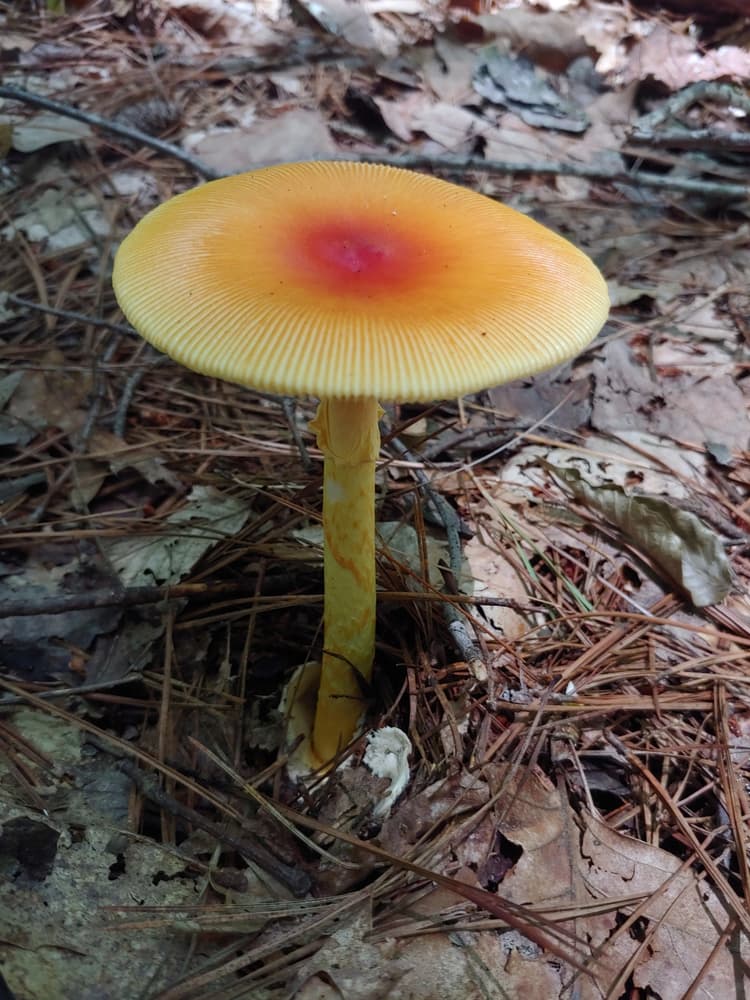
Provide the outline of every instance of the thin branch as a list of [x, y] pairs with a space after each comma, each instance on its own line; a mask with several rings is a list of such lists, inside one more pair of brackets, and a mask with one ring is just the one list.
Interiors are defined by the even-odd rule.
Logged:
[[199, 175], [207, 179], [215, 179], [223, 175], [173, 143], [166, 142], [136, 128], [128, 126], [55, 100], [37, 95], [15, 86], [0, 85], [0, 96], [62, 115], [85, 123], [104, 131], [141, 144], [158, 152], [183, 162]]
[[[118, 587], [104, 588], [76, 594], [56, 595], [32, 598], [28, 597], [5, 601], [2, 608], [2, 618], [27, 617], [61, 614], [117, 606], [124, 608], [183, 599], [210, 601], [221, 597], [234, 596], [238, 598], [245, 596], [254, 604], [303, 601], [306, 606], [322, 603], [323, 594], [300, 594], [289, 591], [294, 582], [287, 574], [265, 580], [265, 594], [257, 594], [253, 582], [225, 583], [189, 583], [159, 586]], [[442, 594], [438, 592], [394, 591], [381, 591], [379, 599], [385, 601], [417, 601], [481, 607], [509, 607], [526, 614], [539, 612], [539, 607], [523, 604], [510, 598], [478, 597], [462, 594]]]
[[6, 293], [5, 301], [19, 307], [77, 322], [93, 327], [106, 329], [133, 337], [137, 336], [136, 331], [128, 325], [115, 323], [101, 319], [91, 317], [86, 314], [52, 307], [23, 298], [12, 293]]
[[[59, 614], [117, 606], [124, 608], [185, 598], [211, 600], [220, 596], [253, 594], [252, 585], [245, 583], [190, 583], [167, 586], [144, 586], [125, 588], [108, 588], [77, 594], [11, 600], [4, 603], [2, 613], [4, 618]], [[322, 595], [305, 595], [304, 600], [308, 604], [322, 600]], [[280, 601], [279, 595], [264, 595], [254, 600]], [[290, 600], [297, 595], [286, 595]]]
[[165, 361], [169, 360], [166, 354], [157, 354], [152, 350], [148, 350], [146, 358], [137, 369], [130, 374], [125, 383], [113, 420], [113, 432], [117, 437], [124, 438], [126, 427], [128, 410], [136, 390], [146, 373]]
[[707, 149], [715, 151], [744, 152], [750, 150], [750, 132], [744, 131], [724, 132], [718, 131], [714, 128], [703, 128], [694, 130], [672, 129], [662, 131], [638, 128], [629, 135], [629, 141], [659, 147], [668, 147], [692, 150], [697, 149]]
[[[434, 489], [427, 476], [420, 468], [414, 468], [414, 474], [420, 489], [446, 533], [449, 556], [449, 573], [458, 589], [462, 567], [461, 530], [462, 526], [459, 516], [444, 497]], [[467, 614], [462, 614], [459, 607], [450, 601], [443, 604], [443, 612], [449, 632], [462, 658], [477, 669], [482, 662], [482, 654], [475, 638], [471, 634], [467, 625]], [[407, 447], [397, 436], [392, 436], [388, 446], [400, 456], [412, 462], [417, 462]], [[390, 430], [383, 422], [386, 433]]]
[[[305, 871], [292, 867], [279, 859], [250, 831], [244, 830], [242, 836], [233, 836], [221, 825], [208, 820], [195, 810], [184, 805], [159, 787], [153, 777], [143, 772], [131, 761], [121, 758], [117, 766], [136, 786], [141, 794], [167, 813], [207, 833], [217, 841], [248, 857], [256, 864], [284, 885], [297, 897], [304, 897], [312, 887], [312, 879]], [[95, 740], [97, 748], [119, 757], [104, 741]]]
[[[512, 176], [521, 175], [563, 175], [615, 182], [640, 187], [727, 199], [742, 199], [750, 195], [750, 185], [677, 177], [570, 163], [550, 162], [518, 163], [485, 159], [478, 157], [431, 156], [423, 154], [386, 155], [382, 154], [353, 153], [331, 159], [357, 159], [362, 162], [381, 163], [404, 168], [425, 168], [447, 173], [462, 173], [473, 171]], [[187, 153], [179, 146], [155, 138], [139, 130], [28, 92], [20, 88], [0, 85], [0, 97], [5, 97], [59, 113], [136, 142], [179, 160], [205, 179], [215, 179], [226, 175]]]
[[676, 120], [679, 115], [693, 105], [701, 101], [709, 101], [729, 107], [734, 107], [750, 115], [750, 96], [743, 88], [729, 84], [712, 81], [699, 81], [684, 88], [662, 102], [651, 112], [641, 117], [635, 127], [640, 130], [650, 130], [670, 119]]
[[710, 181], [654, 174], [649, 172], [636, 172], [586, 165], [546, 161], [521, 164], [495, 160], [486, 160], [480, 157], [437, 157], [420, 154], [413, 154], [394, 156], [360, 154], [358, 158], [364, 162], [382, 163], [403, 168], [429, 168], [447, 172], [475, 171], [496, 174], [519, 175], [564, 175], [629, 184], [636, 187], [645, 187], [722, 198], [747, 198], [750, 194], [750, 185]]

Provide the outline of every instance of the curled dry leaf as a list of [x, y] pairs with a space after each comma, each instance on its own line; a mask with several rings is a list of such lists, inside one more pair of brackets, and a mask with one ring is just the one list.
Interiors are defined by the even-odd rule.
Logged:
[[656, 23], [640, 41], [631, 50], [621, 78], [624, 83], [651, 77], [664, 83], [672, 90], [678, 90], [695, 82], [728, 78], [744, 79], [750, 76], [750, 52], [737, 46], [725, 45], [704, 53], [698, 51], [695, 36], [680, 33], [665, 24]]
[[643, 496], [629, 496], [621, 487], [613, 485], [593, 487], [586, 483], [577, 470], [550, 467], [551, 471], [567, 485], [576, 498], [598, 511], [643, 551], [676, 583], [687, 592], [696, 608], [719, 603], [728, 595], [732, 580], [731, 567], [718, 536], [707, 528], [694, 514], [682, 510], [662, 498]]

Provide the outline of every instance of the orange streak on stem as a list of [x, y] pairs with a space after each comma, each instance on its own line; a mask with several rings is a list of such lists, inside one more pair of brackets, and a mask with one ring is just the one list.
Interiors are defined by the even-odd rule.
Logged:
[[350, 740], [365, 706], [363, 693], [370, 681], [374, 655], [376, 591], [375, 587], [374, 512], [374, 475], [380, 440], [378, 428], [379, 406], [374, 398], [355, 400], [326, 399], [321, 401], [312, 427], [325, 458], [323, 512], [324, 540], [324, 649], [321, 678], [312, 739], [313, 751], [324, 761], [330, 761]]

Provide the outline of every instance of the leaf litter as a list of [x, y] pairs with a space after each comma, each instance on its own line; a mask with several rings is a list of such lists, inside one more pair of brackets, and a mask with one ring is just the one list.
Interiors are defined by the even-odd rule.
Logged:
[[[379, 814], [390, 781], [369, 771], [364, 737], [344, 768], [303, 789], [287, 773], [279, 693], [294, 669], [316, 650], [320, 622], [319, 457], [305, 429], [311, 412], [160, 364], [121, 326], [108, 281], [113, 246], [150, 206], [196, 182], [196, 166], [99, 127], [4, 96], [0, 110], [2, 160], [0, 443], [0, 586], [11, 613], [0, 625], [0, 874], [3, 988], [19, 997], [92, 996], [314, 998], [661, 995], [732, 996], [747, 984], [748, 645], [747, 278], [750, 267], [746, 177], [747, 147], [728, 148], [722, 136], [746, 131], [747, 33], [727, 18], [655, 16], [608, 2], [460, 3], [171, 3], [160, 8], [120, 1], [111, 10], [30, 15], [9, 4], [0, 13], [7, 82], [164, 137], [221, 173], [301, 156], [407, 158], [530, 213], [587, 248], [607, 274], [615, 308], [602, 338], [574, 365], [458, 402], [392, 410], [389, 423], [407, 451], [385, 444], [379, 476], [379, 655], [370, 727], [396, 727], [413, 745], [406, 789]], [[432, 493], [448, 499], [456, 523], [437, 524]], [[480, 654], [476, 661], [452, 626], [457, 615]], [[686, 151], [674, 133], [705, 143]]]

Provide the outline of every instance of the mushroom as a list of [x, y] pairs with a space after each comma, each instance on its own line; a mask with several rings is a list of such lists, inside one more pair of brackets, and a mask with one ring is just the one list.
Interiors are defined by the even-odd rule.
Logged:
[[540, 371], [575, 355], [596, 335], [609, 313], [606, 283], [590, 259], [560, 236], [518, 212], [470, 190], [422, 174], [385, 166], [336, 161], [280, 165], [213, 181], [175, 197], [148, 213], [124, 240], [115, 259], [113, 282], [117, 298], [129, 322], [153, 345], [195, 371], [272, 393], [317, 396], [321, 401], [312, 425], [324, 458], [324, 649], [312, 741], [315, 758], [327, 763], [350, 741], [365, 704], [364, 692], [372, 674], [375, 632], [374, 471], [379, 449], [379, 400], [423, 401], [458, 396]]

